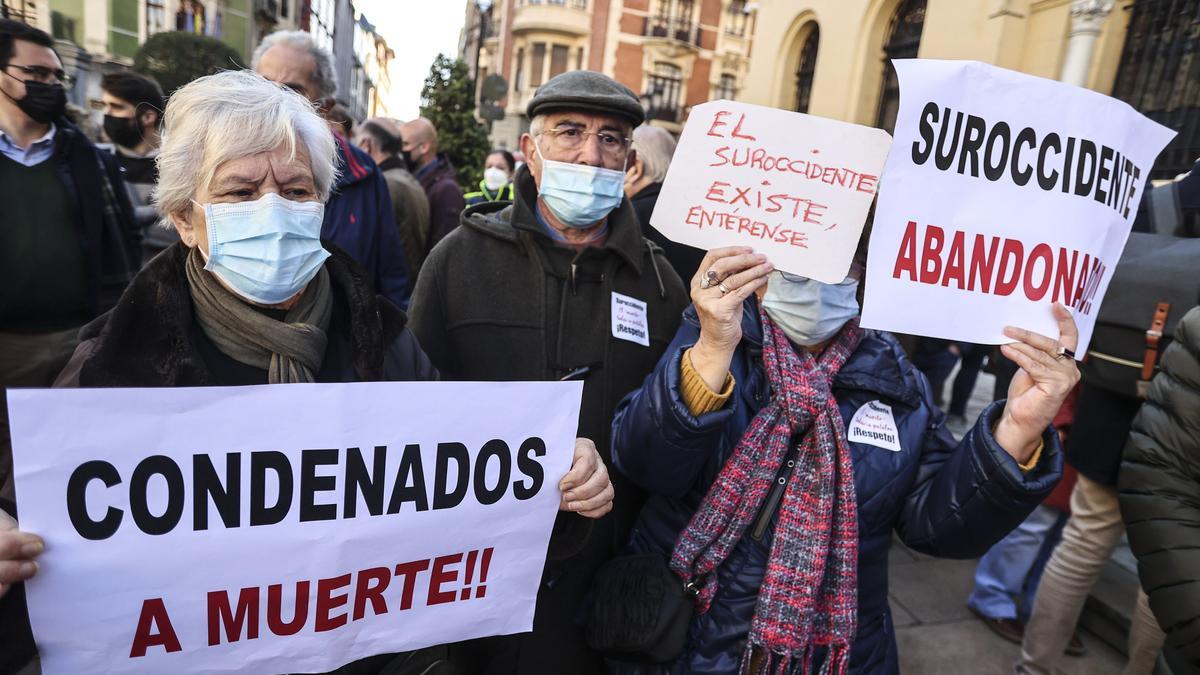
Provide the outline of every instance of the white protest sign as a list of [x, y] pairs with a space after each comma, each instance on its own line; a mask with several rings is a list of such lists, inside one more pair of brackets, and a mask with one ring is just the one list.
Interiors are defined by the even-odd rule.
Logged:
[[777, 269], [828, 283], [841, 282], [847, 274], [890, 144], [890, 137], [882, 130], [756, 105], [721, 100], [696, 105], [690, 112], [651, 218], [651, 224], [671, 240], [703, 249], [746, 245], [767, 256]]
[[560, 499], [557, 486], [572, 460], [583, 383], [475, 383], [429, 382], [285, 385], [155, 389], [9, 390], [20, 527], [46, 539], [38, 575], [27, 584], [30, 619], [45, 675], [92, 672], [134, 673], [319, 672], [360, 658], [471, 638], [530, 630], [549, 537]]
[[1080, 334], [1078, 357], [1085, 355], [1099, 306], [1127, 239], [1150, 170], [1157, 155], [1175, 134], [1118, 100], [1087, 90], [970, 61], [896, 60], [901, 96], [893, 150], [886, 165], [871, 236], [862, 326], [892, 331], [986, 344], [1012, 342], [1001, 333], [1005, 325], [1017, 325], [1057, 339], [1060, 332], [1051, 312], [1052, 301], [1071, 306]]

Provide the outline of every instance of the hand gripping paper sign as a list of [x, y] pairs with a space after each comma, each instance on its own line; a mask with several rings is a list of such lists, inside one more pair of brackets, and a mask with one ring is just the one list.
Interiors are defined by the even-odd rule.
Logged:
[[847, 274], [890, 144], [890, 137], [882, 130], [761, 106], [722, 100], [694, 106], [683, 131], [650, 222], [670, 240], [704, 249], [746, 245], [768, 256], [777, 269], [828, 283], [840, 283]]
[[1011, 342], [1002, 333], [1004, 325], [1020, 326], [1054, 338], [1059, 333], [1050, 305], [1059, 301], [1072, 309], [1079, 331], [1078, 357], [1085, 355], [1101, 301], [1123, 249], [1156, 156], [1175, 133], [1147, 119], [1122, 102], [1099, 93], [970, 61], [896, 60], [901, 96], [893, 149], [886, 165], [870, 241], [862, 326], [892, 331], [986, 344]]
[[558, 498], [557, 482], [571, 466], [582, 383], [477, 383], [427, 382], [290, 385], [156, 389], [27, 390], [9, 392], [20, 527], [46, 539], [38, 575], [27, 584], [29, 614], [44, 674], [143, 673], [324, 672], [363, 657], [478, 637], [529, 631]]

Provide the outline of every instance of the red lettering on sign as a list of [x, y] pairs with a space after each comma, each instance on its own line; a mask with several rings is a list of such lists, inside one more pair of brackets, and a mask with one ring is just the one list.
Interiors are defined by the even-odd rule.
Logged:
[[[168, 653], [181, 651], [181, 646], [171, 622], [163, 601], [160, 597], [144, 600], [141, 610], [130, 653], [130, 658], [144, 657], [148, 648], [160, 646], [165, 648]], [[157, 632], [153, 631], [157, 626]]]

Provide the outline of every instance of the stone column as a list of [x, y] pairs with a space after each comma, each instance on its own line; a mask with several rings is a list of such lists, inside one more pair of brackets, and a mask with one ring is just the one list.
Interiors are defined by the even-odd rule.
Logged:
[[1073, 0], [1071, 8], [1071, 24], [1066, 56], [1063, 63], [1060, 80], [1066, 83], [1082, 87], [1087, 86], [1095, 43], [1103, 25], [1113, 7], [1113, 0]]

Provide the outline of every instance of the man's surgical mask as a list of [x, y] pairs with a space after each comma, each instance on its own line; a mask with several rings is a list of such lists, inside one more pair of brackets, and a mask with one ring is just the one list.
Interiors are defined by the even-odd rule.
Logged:
[[621, 171], [545, 159], [535, 139], [535, 148], [542, 161], [542, 174], [538, 188], [540, 197], [557, 219], [567, 226], [582, 229], [593, 225], [604, 218], [619, 205], [623, 197], [625, 171]]
[[509, 182], [509, 174], [504, 170], [496, 166], [485, 169], [483, 178], [485, 186], [490, 190], [494, 191], [500, 189]]
[[47, 124], [61, 117], [65, 112], [67, 100], [65, 88], [60, 84], [49, 84], [31, 80], [22, 80], [25, 86], [26, 94], [22, 99], [14, 99], [5, 92], [5, 96], [12, 100], [19, 109], [31, 119], [40, 124]]
[[800, 346], [809, 347], [819, 344], [831, 338], [849, 321], [859, 314], [859, 307], [856, 296], [859, 281], [849, 276], [839, 284], [825, 284], [815, 280], [774, 272], [771, 277], [761, 304], [767, 314], [792, 342]]
[[204, 268], [219, 278], [237, 294], [250, 301], [266, 305], [280, 304], [299, 293], [316, 275], [329, 254], [321, 245], [320, 236], [325, 207], [319, 202], [299, 202], [288, 200], [275, 193], [268, 193], [258, 200], [247, 202], [202, 204], [206, 217], [209, 249]]
[[136, 118], [124, 118], [105, 114], [103, 125], [106, 134], [115, 144], [128, 148], [133, 148], [139, 145], [143, 139], [142, 130]]

